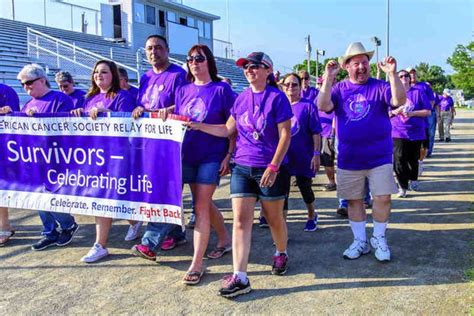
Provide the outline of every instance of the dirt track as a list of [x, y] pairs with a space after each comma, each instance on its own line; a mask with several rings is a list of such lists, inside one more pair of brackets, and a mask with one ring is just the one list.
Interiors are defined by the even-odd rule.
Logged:
[[[304, 205], [296, 188], [292, 187], [289, 218], [290, 243], [289, 252], [291, 263], [288, 275], [281, 277], [270, 275], [270, 265], [273, 248], [269, 231], [254, 226], [249, 272], [253, 290], [251, 294], [229, 300], [217, 296], [221, 276], [232, 271], [230, 254], [219, 260], [206, 260], [207, 272], [199, 286], [185, 287], [180, 281], [191, 260], [193, 246], [190, 242], [174, 250], [162, 254], [159, 264], [130, 256], [129, 250], [133, 243], [122, 241], [129, 223], [116, 220], [111, 232], [109, 250], [113, 254], [99, 263], [87, 265], [79, 261], [92, 244], [96, 235], [92, 217], [77, 217], [81, 227], [71, 245], [63, 249], [53, 248], [40, 252], [30, 252], [30, 244], [37, 239], [40, 229], [40, 219], [34, 211], [11, 210], [10, 217], [18, 232], [8, 246], [0, 249], [0, 278], [2, 282], [0, 301], [0, 314], [115, 314], [119, 313], [142, 314], [288, 314], [389, 314], [446, 314], [455, 315], [468, 312], [473, 303], [473, 287], [465, 278], [464, 273], [472, 256], [473, 233], [474, 155], [474, 111], [458, 110], [452, 143], [435, 143], [435, 154], [425, 162], [425, 169], [420, 186], [421, 192], [410, 192], [410, 197], [402, 200], [395, 198], [387, 237], [391, 246], [393, 261], [387, 264], [379, 264], [372, 254], [355, 261], [342, 260], [342, 252], [351, 241], [351, 233], [346, 220], [335, 216], [336, 201], [334, 192], [324, 193], [321, 185], [327, 180], [319, 174], [314, 187], [320, 217], [319, 230], [313, 233], [302, 232], [305, 219]], [[215, 195], [215, 201], [223, 212], [229, 229], [231, 224], [228, 177]], [[192, 231], [187, 230], [188, 239], [192, 239]], [[213, 236], [210, 248], [216, 242]]]

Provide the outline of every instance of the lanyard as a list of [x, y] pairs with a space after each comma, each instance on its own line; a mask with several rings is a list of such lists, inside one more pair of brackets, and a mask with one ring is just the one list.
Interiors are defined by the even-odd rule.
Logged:
[[255, 99], [253, 91], [252, 92], [250, 88], [251, 98], [252, 103], [247, 103], [247, 110], [249, 123], [251, 124], [254, 130], [254, 135], [253, 133], [254, 138], [258, 139], [260, 134], [257, 130], [257, 123], [258, 117], [260, 117], [262, 113], [264, 113], [266, 102], [267, 97], [268, 99], [269, 92], [267, 88], [265, 88], [262, 99], [258, 111], [256, 111]]

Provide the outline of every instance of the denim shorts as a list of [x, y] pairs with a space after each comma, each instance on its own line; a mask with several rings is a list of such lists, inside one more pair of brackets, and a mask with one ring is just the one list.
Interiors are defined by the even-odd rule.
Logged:
[[211, 162], [194, 165], [182, 162], [182, 176], [183, 184], [186, 183], [188, 184], [193, 183], [202, 184], [217, 185], [218, 187], [220, 180], [219, 171], [221, 163], [217, 162]]
[[274, 184], [270, 187], [260, 187], [259, 184], [262, 176], [266, 169], [265, 167], [249, 167], [236, 164], [232, 168], [231, 180], [230, 184], [231, 198], [252, 197], [260, 198], [262, 200], [276, 200], [285, 199], [287, 189], [286, 189], [289, 178], [289, 174], [287, 169], [285, 166], [281, 166]]

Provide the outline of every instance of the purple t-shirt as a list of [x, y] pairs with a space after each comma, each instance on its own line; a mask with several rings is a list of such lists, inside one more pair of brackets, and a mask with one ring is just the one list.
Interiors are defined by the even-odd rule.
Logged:
[[[219, 82], [211, 82], [201, 86], [191, 83], [181, 87], [176, 93], [176, 104], [175, 113], [189, 117], [194, 121], [210, 124], [225, 124], [230, 115], [230, 109], [232, 108], [235, 98], [231, 88], [227, 83]], [[203, 132], [194, 130], [190, 130], [186, 132], [182, 147], [183, 162], [195, 165], [210, 162], [221, 162], [227, 154], [228, 146], [228, 139], [220, 137], [213, 136]]]
[[319, 120], [322, 128], [321, 137], [328, 138], [332, 136], [332, 128], [334, 117], [334, 110], [329, 113], [327, 113], [322, 111], [318, 111]]
[[69, 96], [73, 101], [74, 106], [75, 110], [77, 108], [82, 108], [84, 103], [85, 99], [86, 92], [83, 91], [78, 89], [75, 89]]
[[334, 106], [336, 121], [336, 133], [338, 140], [338, 168], [352, 170], [368, 170], [386, 164], [392, 163], [392, 150], [391, 125], [388, 113], [391, 97], [390, 85], [386, 82], [371, 78], [364, 84], [355, 84], [347, 80], [337, 83], [332, 89], [332, 94], [331, 98]]
[[314, 154], [314, 149], [313, 134], [320, 134], [322, 130], [316, 106], [310, 101], [302, 98], [300, 101], [292, 105], [293, 116], [291, 119], [291, 143], [287, 154], [288, 160], [288, 168], [291, 175], [297, 176], [314, 177], [316, 173], [311, 170], [310, 164]]
[[[288, 120], [293, 116], [291, 106], [286, 96], [281, 91], [276, 88], [268, 85], [263, 92], [257, 93], [253, 93], [250, 87], [245, 90], [236, 98], [231, 114], [235, 120], [238, 133], [236, 143], [235, 162], [240, 165], [252, 167], [266, 167], [272, 160], [276, 150], [279, 140], [278, 124]], [[286, 156], [282, 163], [284, 165], [287, 161]], [[254, 135], [257, 136], [255, 140]]]
[[130, 86], [128, 90], [127, 91], [131, 96], [134, 101], [136, 102], [138, 97], [139, 91], [139, 89], [133, 86]]
[[[414, 87], [412, 88], [418, 89], [424, 93], [427, 99], [431, 102], [436, 102], [435, 94], [434, 93], [430, 85], [429, 85], [425, 82], [418, 82], [411, 86]], [[424, 117], [425, 128], [427, 128], [429, 125], [428, 117]]]
[[20, 112], [26, 113], [29, 109], [34, 109], [36, 113], [45, 113], [68, 112], [75, 108], [74, 107], [72, 99], [67, 95], [61, 92], [51, 90], [43, 96], [37, 99], [33, 98], [26, 103]]
[[450, 111], [453, 106], [454, 106], [454, 102], [453, 99], [449, 96], [440, 95], [439, 100], [440, 111]]
[[305, 90], [301, 89], [301, 98], [306, 99], [314, 103], [316, 102], [316, 99], [319, 92], [320, 91], [313, 87], [309, 87]]
[[155, 73], [152, 69], [147, 72], [141, 77], [140, 82], [139, 95], [138, 93], [137, 105], [141, 106], [148, 110], [155, 110], [168, 107], [175, 104], [175, 93], [177, 88], [187, 83], [186, 80], [186, 71], [177, 65], [171, 64], [170, 65], [167, 70], [159, 74]]
[[[426, 139], [425, 126], [425, 122], [424, 117], [406, 117], [401, 114], [391, 117], [392, 131], [392, 138], [398, 138], [407, 139], [411, 141], [422, 140]], [[404, 108], [403, 112], [409, 112], [421, 110], [431, 110], [431, 104], [427, 97], [422, 91], [412, 87], [407, 92], [407, 102], [402, 107]]]
[[0, 107], [8, 106], [11, 108], [13, 112], [18, 111], [20, 111], [19, 104], [19, 98], [17, 94], [14, 89], [7, 85], [1, 84], [0, 85]]
[[119, 90], [113, 98], [107, 97], [106, 93], [100, 93], [89, 97], [85, 99], [84, 106], [84, 112], [90, 112], [91, 108], [95, 107], [99, 109], [103, 109], [114, 112], [132, 112], [135, 106], [135, 103], [129, 93], [123, 90]]

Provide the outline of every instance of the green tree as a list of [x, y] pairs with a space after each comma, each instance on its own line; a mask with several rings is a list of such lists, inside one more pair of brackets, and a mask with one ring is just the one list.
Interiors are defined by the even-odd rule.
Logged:
[[473, 60], [474, 52], [474, 42], [470, 42], [467, 46], [457, 45], [451, 57], [447, 58], [447, 63], [451, 65], [455, 71], [455, 72], [450, 78], [452, 82], [457, 89], [462, 89], [464, 93], [465, 99], [470, 99], [474, 97], [474, 58]]
[[417, 77], [418, 81], [423, 81], [431, 83], [432, 88], [436, 93], [441, 94], [444, 88], [450, 88], [449, 82], [447, 77], [444, 73], [445, 71], [439, 66], [435, 65], [431, 65], [431, 66], [427, 63], [422, 62], [415, 67], [417, 72]]

